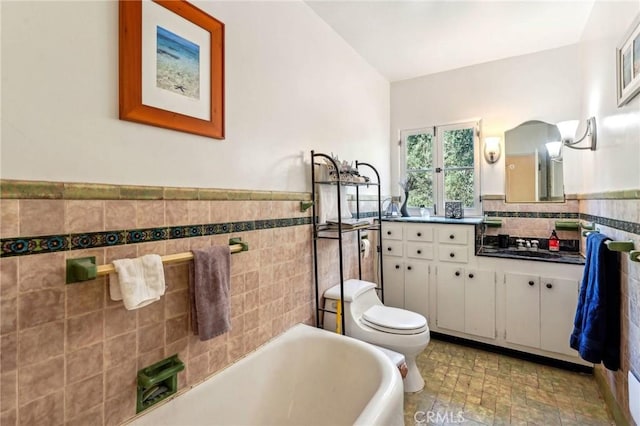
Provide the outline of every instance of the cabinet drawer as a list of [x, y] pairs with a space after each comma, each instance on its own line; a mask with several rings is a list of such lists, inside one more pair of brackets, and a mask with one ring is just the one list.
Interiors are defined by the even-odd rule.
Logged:
[[468, 249], [467, 247], [448, 245], [443, 245], [441, 244], [438, 248], [439, 256], [439, 260], [443, 262], [466, 263], [468, 262]]
[[382, 243], [383, 251], [383, 255], [388, 256], [399, 256], [399, 257], [403, 256], [403, 243], [400, 241], [387, 241], [383, 240], [383, 245]]
[[434, 254], [434, 249], [432, 243], [421, 243], [411, 242], [406, 244], [406, 256], [410, 258], [430, 260], [433, 260]]
[[383, 241], [388, 239], [389, 240], [399, 240], [399, 241], [403, 240], [403, 225], [396, 223], [392, 223], [382, 222], [382, 237]]
[[428, 225], [411, 225], [405, 227], [405, 239], [408, 241], [415, 241], [432, 242], [433, 240], [434, 230], [432, 226]]
[[468, 226], [463, 226], [456, 225], [452, 226], [445, 226], [441, 227], [438, 231], [438, 241], [442, 243], [449, 244], [455, 244], [466, 245], [468, 242]]

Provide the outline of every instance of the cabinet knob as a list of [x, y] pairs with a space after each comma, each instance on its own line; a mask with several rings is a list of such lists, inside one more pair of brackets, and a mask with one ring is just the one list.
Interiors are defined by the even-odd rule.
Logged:
[[407, 267], [408, 270], [412, 270], [412, 267], [410, 266]]
[[460, 272], [458, 271], [456, 271], [455, 274], [456, 276], [460, 276]]
[[420, 232], [418, 232], [417, 235], [419, 237], [421, 237], [422, 233]]
[[554, 286], [550, 283], [547, 283], [546, 286], [549, 290], [550, 289]]
[[467, 276], [470, 278], [474, 278], [474, 274], [471, 273]]
[[535, 284], [534, 281], [530, 281], [527, 283], [531, 286], [533, 286]]
[[387, 249], [388, 251], [392, 251], [392, 247], [388, 247]]
[[455, 257], [455, 253], [451, 252], [450, 255], [451, 258], [454, 258]]
[[421, 254], [422, 251], [421, 250], [417, 250], [417, 254]]
[[391, 231], [387, 231], [387, 235], [391, 235], [393, 233]]
[[453, 235], [452, 233], [449, 237], [450, 239], [454, 239], [455, 237], [454, 233]]
[[395, 268], [398, 269], [400, 268], [400, 265], [395, 265]]

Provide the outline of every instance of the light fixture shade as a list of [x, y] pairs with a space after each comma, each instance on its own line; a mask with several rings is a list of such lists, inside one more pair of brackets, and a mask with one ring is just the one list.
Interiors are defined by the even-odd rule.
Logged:
[[579, 124], [579, 120], [568, 120], [570, 121], [565, 121], [557, 123], [556, 125], [559, 131], [561, 136], [561, 140], [563, 141], [573, 142]]
[[554, 142], [549, 142], [545, 144], [550, 157], [550, 158], [555, 159], [559, 158], [562, 145], [562, 141], [552, 141]]
[[485, 158], [488, 163], [494, 163], [498, 161], [500, 157], [501, 150], [500, 141], [500, 137], [486, 137], [484, 140], [484, 154]]

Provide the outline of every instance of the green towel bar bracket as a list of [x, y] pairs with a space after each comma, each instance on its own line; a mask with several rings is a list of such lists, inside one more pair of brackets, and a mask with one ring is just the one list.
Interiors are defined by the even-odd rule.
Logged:
[[555, 229], [557, 230], [561, 230], [576, 231], [580, 229], [581, 225], [579, 222], [575, 221], [555, 221]]
[[595, 230], [595, 223], [593, 222], [586, 222], [582, 221], [584, 222], [580, 222], [580, 226], [582, 229], [589, 230]]
[[242, 246], [242, 250], [240, 251], [248, 251], [249, 249], [249, 245], [247, 242], [241, 241], [243, 240], [239, 237], [234, 237], [236, 238], [230, 238], [229, 241], [229, 245], [238, 245], [238, 244]]
[[605, 243], [609, 250], [613, 251], [624, 252], [630, 252], [635, 249], [634, 242], [632, 241], [606, 241]]
[[483, 222], [484, 225], [488, 227], [493, 228], [501, 227], [502, 225], [502, 220], [500, 219], [484, 219]]
[[97, 277], [97, 268], [95, 256], [88, 257], [73, 259], [66, 259], [66, 284], [70, 284], [75, 283], [92, 280]]
[[621, 252], [625, 252], [629, 253], [629, 257], [631, 261], [636, 262], [640, 262], [640, 250], [635, 250], [635, 245], [633, 241], [629, 240], [630, 241], [609, 241], [605, 242], [609, 250]]
[[310, 208], [313, 206], [314, 202], [312, 201], [300, 201], [300, 212], [305, 212]]

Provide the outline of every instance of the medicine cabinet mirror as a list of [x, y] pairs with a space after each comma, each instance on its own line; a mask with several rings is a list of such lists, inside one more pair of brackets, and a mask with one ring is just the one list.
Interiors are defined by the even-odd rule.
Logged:
[[560, 140], [560, 135], [556, 126], [542, 121], [533, 120], [525, 122], [514, 128], [505, 132], [505, 194], [506, 202], [564, 202], [563, 162], [550, 159], [544, 143]]

